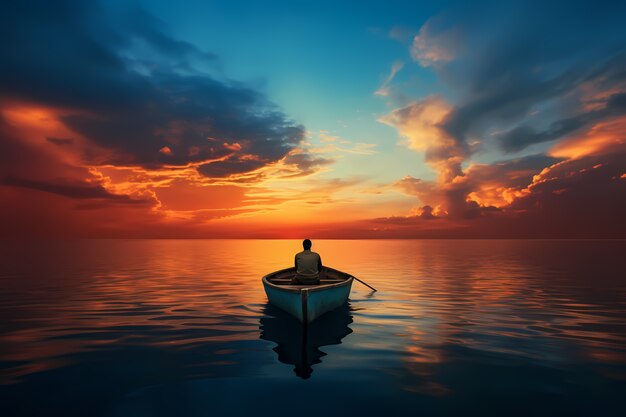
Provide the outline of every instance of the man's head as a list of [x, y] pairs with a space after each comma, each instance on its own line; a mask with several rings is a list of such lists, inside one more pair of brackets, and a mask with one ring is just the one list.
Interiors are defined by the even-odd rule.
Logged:
[[302, 243], [304, 250], [310, 250], [312, 245], [312, 244], [311, 240], [307, 239], [305, 239]]

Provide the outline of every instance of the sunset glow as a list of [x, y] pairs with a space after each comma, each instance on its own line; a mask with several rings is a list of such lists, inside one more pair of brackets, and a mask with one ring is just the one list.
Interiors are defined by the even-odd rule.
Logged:
[[[125, 237], [236, 238], [553, 237], [624, 237], [626, 229], [626, 92], [624, 36], [618, 15], [604, 9], [602, 24], [587, 21], [586, 12], [573, 6], [564, 25], [553, 26], [560, 9], [547, 7], [536, 20], [537, 4], [467, 8], [457, 3], [420, 7], [403, 3], [380, 10], [364, 5], [348, 22], [338, 17], [350, 6], [323, 4], [316, 10], [299, 5], [248, 5], [257, 11], [240, 18], [229, 9], [197, 4], [183, 12], [170, 2], [114, 2], [90, 5], [80, 2], [42, 3], [39, 16], [24, 4], [4, 6], [2, 21], [19, 23], [6, 25], [11, 46], [3, 48], [0, 75], [0, 215], [4, 237]], [[293, 24], [260, 26], [250, 18], [256, 16], [290, 22], [298, 15], [302, 25], [295, 31]], [[326, 13], [327, 34], [314, 37], [317, 20]], [[253, 48], [242, 41], [239, 26], [255, 41]], [[532, 42], [524, 25], [533, 24]], [[570, 48], [575, 33], [578, 47]], [[520, 46], [533, 43], [534, 51]]]

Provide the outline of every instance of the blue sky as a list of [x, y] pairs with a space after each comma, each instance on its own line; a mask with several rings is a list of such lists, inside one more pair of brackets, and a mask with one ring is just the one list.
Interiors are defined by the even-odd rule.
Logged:
[[[386, 100], [374, 94], [389, 73], [394, 62], [400, 60], [406, 64], [396, 79], [400, 82], [413, 81], [410, 92], [418, 97], [442, 91], [442, 87], [432, 70], [422, 68], [411, 60], [409, 47], [412, 38], [426, 20], [445, 6], [442, 2], [371, 2], [245, 1], [219, 2], [191, 1], [180, 7], [180, 2], [164, 1], [143, 1], [142, 6], [164, 21], [172, 34], [218, 56], [218, 62], [203, 68], [212, 73], [247, 83], [264, 92], [290, 116], [316, 134], [322, 130], [354, 142], [373, 143], [386, 157], [373, 164], [356, 159], [334, 167], [337, 175], [346, 175], [361, 164], [370, 165], [363, 171], [372, 172], [381, 181], [390, 181], [399, 176], [410, 175], [432, 177], [432, 172], [411, 153], [398, 146], [398, 135], [395, 129], [380, 123], [376, 119], [389, 111]], [[389, 34], [395, 29], [401, 36], [396, 40]]]

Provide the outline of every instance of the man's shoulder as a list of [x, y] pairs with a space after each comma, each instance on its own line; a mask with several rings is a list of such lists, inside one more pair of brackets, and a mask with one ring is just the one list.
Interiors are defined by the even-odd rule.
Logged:
[[296, 257], [301, 256], [311, 256], [320, 257], [320, 256], [317, 252], [309, 251], [301, 251], [295, 255]]

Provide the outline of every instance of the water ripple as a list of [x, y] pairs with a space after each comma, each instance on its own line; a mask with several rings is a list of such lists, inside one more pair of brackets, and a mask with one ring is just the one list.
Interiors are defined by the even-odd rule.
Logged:
[[[476, 383], [476, 374], [515, 387], [507, 395], [520, 399], [557, 392], [575, 403], [580, 386], [612, 405], [614, 391], [626, 387], [626, 284], [618, 260], [626, 247], [623, 242], [583, 241], [316, 241], [325, 263], [347, 271], [380, 289], [375, 293], [355, 281], [348, 310], [333, 317], [303, 344], [300, 327], [267, 305], [259, 277], [289, 264], [298, 242], [286, 241], [151, 241], [131, 240], [17, 244], [2, 248], [0, 311], [0, 383], [13, 389], [6, 394], [18, 399], [37, 388], [40, 381], [74, 384], [79, 378], [100, 395], [117, 396], [96, 380], [120, 382], [126, 394], [176, 381], [204, 378], [273, 378], [277, 381], [295, 374], [325, 381], [356, 378], [372, 392], [388, 385], [395, 388], [395, 401], [449, 397], [479, 389], [482, 396], [497, 389], [487, 382]], [[596, 258], [582, 256], [593, 247]], [[309, 358], [303, 365], [301, 354]]]

